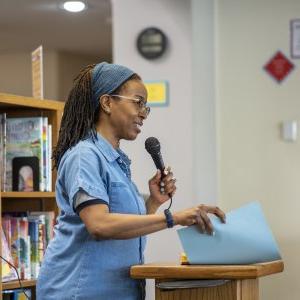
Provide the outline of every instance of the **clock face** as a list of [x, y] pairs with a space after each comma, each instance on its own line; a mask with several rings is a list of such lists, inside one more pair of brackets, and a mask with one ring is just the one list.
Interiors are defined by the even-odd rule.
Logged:
[[148, 59], [154, 59], [159, 57], [162, 56], [166, 49], [167, 43], [167, 38], [165, 34], [159, 29], [157, 28], [151, 27], [143, 30], [138, 36], [137, 43], [137, 47], [140, 54], [144, 57]]

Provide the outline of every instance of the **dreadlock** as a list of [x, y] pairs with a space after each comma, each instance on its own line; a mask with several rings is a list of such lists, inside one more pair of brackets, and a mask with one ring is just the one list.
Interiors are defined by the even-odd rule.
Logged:
[[92, 103], [92, 93], [91, 72], [96, 64], [92, 64], [84, 68], [74, 80], [74, 84], [72, 89], [69, 94], [68, 99], [65, 104], [64, 111], [61, 122], [61, 125], [59, 133], [58, 141], [53, 153], [54, 167], [58, 169], [60, 160], [65, 152], [70, 148], [76, 145], [80, 140], [85, 138], [90, 134], [91, 130], [95, 130], [95, 125], [99, 117], [99, 108], [95, 110]]
[[[53, 152], [54, 166], [57, 169], [64, 153], [70, 148], [76, 145], [81, 140], [89, 136], [92, 131], [96, 131], [95, 125], [99, 119], [100, 106], [95, 110], [92, 101], [92, 93], [91, 72], [95, 66], [95, 64], [91, 64], [84, 68], [74, 80], [74, 85], [69, 94], [68, 99], [65, 105], [57, 144]], [[141, 80], [141, 77], [135, 73], [127, 79], [124, 83], [113, 92], [117, 94], [121, 92], [125, 87], [129, 80]]]

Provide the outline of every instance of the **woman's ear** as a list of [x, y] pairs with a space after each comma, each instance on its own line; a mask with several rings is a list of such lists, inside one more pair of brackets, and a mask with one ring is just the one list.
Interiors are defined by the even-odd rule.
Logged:
[[111, 100], [109, 95], [106, 94], [101, 96], [99, 101], [100, 101], [101, 110], [106, 113], [109, 114], [110, 114], [111, 110]]

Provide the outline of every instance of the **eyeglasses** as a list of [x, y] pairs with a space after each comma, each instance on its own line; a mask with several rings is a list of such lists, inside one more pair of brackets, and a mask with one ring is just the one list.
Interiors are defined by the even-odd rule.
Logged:
[[112, 94], [114, 95], [110, 95], [110, 96], [119, 98], [133, 101], [134, 102], [138, 105], [138, 107], [141, 112], [146, 114], [146, 116], [148, 116], [150, 112], [150, 107], [146, 105], [146, 102], [142, 99], [138, 98], [134, 98], [120, 95]]

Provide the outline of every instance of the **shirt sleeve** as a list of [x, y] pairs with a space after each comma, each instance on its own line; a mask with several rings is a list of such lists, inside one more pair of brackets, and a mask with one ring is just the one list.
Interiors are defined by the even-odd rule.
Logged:
[[109, 199], [107, 189], [107, 185], [105, 181], [105, 172], [101, 158], [95, 150], [88, 147], [80, 146], [73, 150], [68, 157], [64, 162], [62, 173], [63, 173], [61, 178], [64, 182], [64, 188], [70, 202], [70, 206], [74, 209], [74, 204], [73, 202], [78, 191], [84, 191], [93, 199], [100, 199], [109, 205]]
[[84, 208], [91, 205], [98, 204], [107, 204], [107, 202], [103, 200], [95, 198], [86, 193], [87, 192], [83, 190], [79, 190], [76, 194], [73, 203], [73, 209], [79, 216], [80, 211]]

